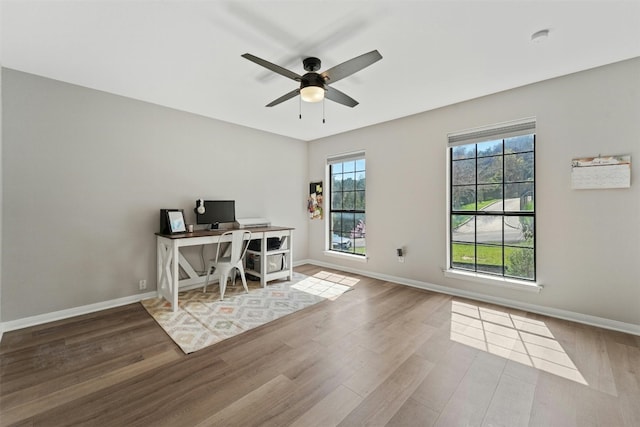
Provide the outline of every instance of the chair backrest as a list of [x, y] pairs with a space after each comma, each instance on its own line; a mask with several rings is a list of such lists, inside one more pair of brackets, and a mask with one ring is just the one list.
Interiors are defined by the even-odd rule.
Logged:
[[[227, 235], [231, 237], [230, 262], [232, 265], [237, 263], [244, 257], [251, 239], [251, 232], [247, 230], [232, 230], [224, 233], [220, 236], [220, 240], [222, 241], [226, 240]], [[221, 244], [219, 244], [216, 251], [216, 262], [218, 262]]]

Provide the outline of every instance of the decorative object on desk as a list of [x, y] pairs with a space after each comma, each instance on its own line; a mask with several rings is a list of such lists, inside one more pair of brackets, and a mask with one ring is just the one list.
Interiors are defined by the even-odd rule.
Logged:
[[308, 276], [295, 272], [291, 281], [276, 281], [264, 288], [260, 287], [259, 283], [249, 282], [249, 293], [245, 294], [242, 286], [228, 287], [226, 298], [220, 302], [218, 292], [204, 294], [199, 288], [179, 293], [179, 309], [174, 312], [167, 301], [161, 298], [144, 299], [141, 303], [147, 311], [183, 351], [188, 354], [270, 322], [279, 318], [329, 299], [336, 299], [345, 292], [351, 290], [358, 280], [347, 276], [325, 272], [321, 272], [313, 276]]
[[181, 209], [160, 209], [160, 233], [163, 234], [171, 234], [171, 230], [169, 224], [168, 212], [183, 212], [183, 210]]
[[186, 232], [186, 227], [182, 210], [178, 211], [168, 211], [167, 214], [170, 234], [178, 233], [182, 233]]
[[308, 201], [308, 210], [310, 219], [323, 219], [323, 190], [322, 181], [310, 183], [310, 191]]
[[192, 233], [194, 230], [194, 225], [192, 224], [188, 224], [187, 227], [187, 232]]
[[571, 183], [572, 189], [599, 189], [630, 188], [631, 169], [631, 155], [607, 156], [599, 156], [595, 157], [589, 157], [572, 159]]
[[201, 215], [204, 214], [206, 210], [205, 211], [204, 200], [202, 199], [198, 199], [196, 202], [196, 207], [194, 208], [194, 212]]

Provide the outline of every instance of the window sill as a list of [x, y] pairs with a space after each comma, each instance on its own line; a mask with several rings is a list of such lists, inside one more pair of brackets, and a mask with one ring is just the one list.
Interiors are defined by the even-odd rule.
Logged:
[[531, 292], [539, 293], [543, 289], [543, 285], [537, 283], [514, 279], [498, 277], [482, 274], [470, 272], [465, 272], [456, 270], [447, 269], [443, 271], [445, 277], [466, 280], [480, 283], [490, 285], [503, 287]]
[[352, 261], [362, 262], [365, 263], [369, 260], [367, 256], [356, 255], [340, 252], [335, 251], [325, 250], [323, 255], [327, 256], [345, 259]]

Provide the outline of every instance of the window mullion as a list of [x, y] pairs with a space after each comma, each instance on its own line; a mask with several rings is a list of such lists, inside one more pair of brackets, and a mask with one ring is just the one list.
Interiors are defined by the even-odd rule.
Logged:
[[504, 232], [505, 222], [506, 200], [506, 187], [505, 183], [506, 165], [505, 141], [503, 138], [502, 143], [502, 203], [503, 201], [502, 208], [502, 242], [502, 275], [505, 276], [505, 236]]
[[478, 220], [477, 222], [478, 214], [478, 168], [478, 154], [477, 150], [478, 148], [476, 143], [475, 148], [475, 200], [474, 223], [474, 271], [477, 272], [478, 270], [478, 247], [477, 234]]

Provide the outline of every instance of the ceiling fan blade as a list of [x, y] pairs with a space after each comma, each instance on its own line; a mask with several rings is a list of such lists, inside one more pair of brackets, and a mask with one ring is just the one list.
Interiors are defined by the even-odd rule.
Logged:
[[265, 106], [267, 107], [271, 107], [279, 104], [298, 95], [300, 90], [299, 88], [296, 89], [278, 98], [270, 103]]
[[301, 76], [293, 72], [282, 67], [262, 59], [248, 53], [241, 55], [241, 56], [272, 71], [296, 81], [301, 81]]
[[351, 75], [361, 70], [383, 58], [377, 50], [374, 50], [337, 65], [321, 73], [321, 74], [327, 81], [327, 83], [333, 83]]
[[328, 99], [338, 103], [352, 108], [359, 104], [358, 102], [344, 93], [336, 89], [328, 86], [325, 93], [325, 97]]

